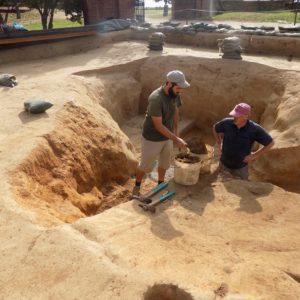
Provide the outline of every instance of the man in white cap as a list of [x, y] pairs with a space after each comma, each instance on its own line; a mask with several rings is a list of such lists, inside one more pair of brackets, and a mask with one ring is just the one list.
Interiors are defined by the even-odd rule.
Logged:
[[178, 109], [181, 105], [180, 93], [181, 89], [187, 88], [191, 85], [186, 81], [185, 76], [180, 70], [175, 70], [168, 73], [166, 79], [166, 83], [151, 93], [148, 100], [148, 105], [143, 125], [141, 156], [141, 160], [137, 169], [135, 186], [133, 190], [133, 195], [139, 195], [140, 188], [142, 180], [145, 174], [151, 172], [155, 165], [156, 160], [158, 159], [158, 185], [164, 181], [166, 170], [170, 167], [173, 147], [173, 143], [180, 148], [186, 148], [186, 142], [178, 136], [178, 126], [179, 114]]
[[[220, 165], [221, 169], [228, 171], [233, 175], [245, 180], [248, 180], [248, 164], [252, 162], [272, 148], [274, 143], [272, 138], [261, 126], [254, 122], [249, 120], [251, 109], [250, 105], [243, 103], [238, 103], [229, 114], [232, 118], [226, 118], [216, 123], [213, 127], [213, 133], [217, 143], [221, 152]], [[257, 142], [264, 146], [255, 152], [251, 153], [254, 142]]]

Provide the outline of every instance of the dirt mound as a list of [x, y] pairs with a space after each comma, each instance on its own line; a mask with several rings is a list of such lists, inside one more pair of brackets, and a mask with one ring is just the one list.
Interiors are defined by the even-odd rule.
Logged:
[[133, 158], [133, 148], [131, 144], [121, 133], [107, 127], [105, 123], [95, 119], [88, 111], [68, 102], [59, 116], [59, 123], [54, 131], [44, 136], [44, 140], [14, 172], [11, 182], [18, 196], [18, 200], [23, 204], [32, 208], [42, 214], [44, 220], [70, 222], [82, 217], [92, 215], [114, 206], [129, 199], [129, 193], [126, 187], [126, 181], [134, 172], [137, 163]]

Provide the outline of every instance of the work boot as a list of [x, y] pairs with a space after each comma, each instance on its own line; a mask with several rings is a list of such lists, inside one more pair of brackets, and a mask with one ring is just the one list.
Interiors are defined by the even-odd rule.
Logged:
[[140, 195], [140, 186], [134, 186], [133, 190], [132, 191], [132, 199], [135, 197], [139, 197]]

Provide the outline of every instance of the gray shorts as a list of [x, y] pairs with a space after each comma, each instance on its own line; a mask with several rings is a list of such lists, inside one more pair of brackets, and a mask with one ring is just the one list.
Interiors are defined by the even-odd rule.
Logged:
[[242, 168], [237, 169], [233, 169], [227, 168], [220, 160], [219, 164], [219, 168], [220, 172], [224, 171], [228, 172], [235, 177], [237, 177], [243, 180], [248, 180], [249, 175], [248, 166], [248, 165]]
[[148, 173], [152, 171], [155, 165], [156, 160], [158, 159], [158, 167], [166, 170], [170, 167], [172, 160], [173, 147], [173, 143], [171, 140], [161, 141], [149, 141], [142, 137], [141, 158], [138, 168], [143, 172]]

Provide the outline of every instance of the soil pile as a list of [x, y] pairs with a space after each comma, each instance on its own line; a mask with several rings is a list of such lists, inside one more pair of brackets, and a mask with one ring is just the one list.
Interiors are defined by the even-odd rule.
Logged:
[[[19, 201], [39, 212], [42, 219], [52, 221], [72, 222], [79, 218], [95, 214], [130, 199], [130, 193], [125, 183], [134, 173], [137, 162], [134, 158], [133, 148], [131, 144], [123, 134], [110, 128], [101, 120], [97, 120], [86, 110], [71, 103], [67, 103], [60, 114], [58, 125], [54, 131], [44, 136], [44, 140], [15, 171], [11, 181], [18, 195]], [[106, 118], [111, 118], [107, 113]]]

